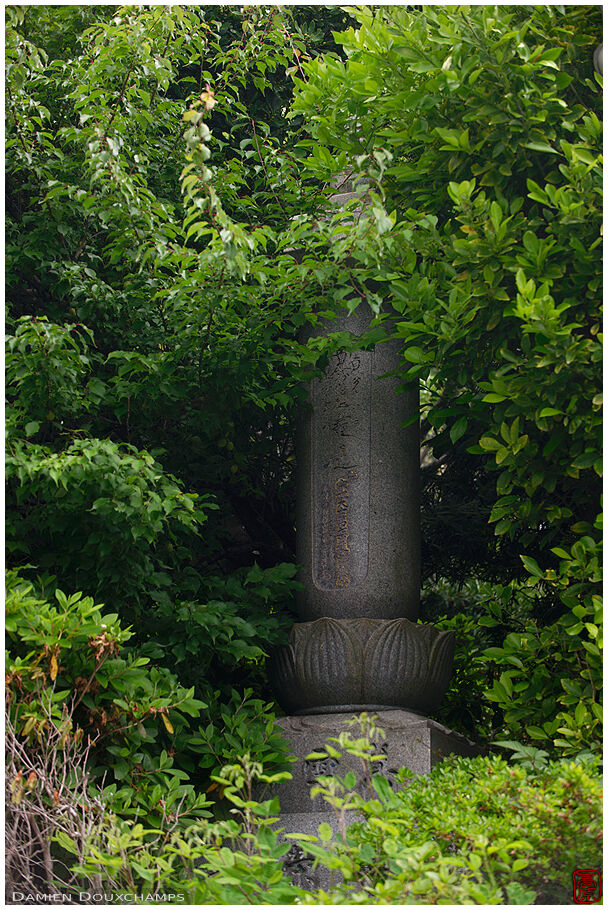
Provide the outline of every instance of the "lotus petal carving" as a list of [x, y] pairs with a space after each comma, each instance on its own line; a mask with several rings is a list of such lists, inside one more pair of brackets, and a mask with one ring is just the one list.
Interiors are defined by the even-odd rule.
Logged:
[[325, 713], [400, 707], [426, 714], [434, 709], [444, 695], [449, 683], [452, 667], [455, 633], [438, 630], [432, 626], [414, 623], [404, 618], [391, 620], [322, 618], [312, 622], [295, 624], [292, 629], [289, 644], [273, 652], [268, 666], [271, 683], [278, 701], [287, 713]]

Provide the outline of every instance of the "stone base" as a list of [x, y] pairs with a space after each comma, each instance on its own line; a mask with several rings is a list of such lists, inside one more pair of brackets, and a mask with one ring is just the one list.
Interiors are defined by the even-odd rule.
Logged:
[[[360, 735], [358, 725], [348, 725], [355, 715], [351, 712], [342, 713], [289, 716], [277, 720], [297, 759], [290, 768], [292, 779], [275, 787], [272, 793], [280, 799], [281, 810], [279, 827], [284, 828], [284, 834], [297, 833], [318, 835], [318, 825], [326, 821], [336, 832], [338, 828], [335, 814], [321, 796], [311, 798], [310, 790], [317, 777], [336, 774], [342, 777], [350, 770], [357, 775], [357, 788], [364, 797], [373, 798], [368, 791], [361, 759], [345, 753], [341, 758], [306, 759], [311, 752], [323, 752], [327, 742], [344, 752], [331, 738], [348, 731], [354, 739]], [[467, 738], [426, 717], [404, 710], [387, 710], [376, 713], [374, 723], [386, 736], [374, 745], [379, 759], [372, 763], [372, 771], [381, 773], [396, 787], [396, 773], [400, 767], [407, 767], [416, 774], [424, 774], [449, 754], [475, 756], [483, 751]], [[323, 869], [313, 869], [313, 861], [295, 846], [287, 856], [283, 867], [291, 874], [295, 884], [308, 888], [329, 887], [329, 873]], [[349, 813], [348, 824], [356, 820], [354, 813]]]
[[[328, 808], [320, 796], [310, 799], [310, 788], [318, 777], [336, 773], [342, 776], [349, 771], [355, 772], [359, 781], [362, 777], [363, 770], [360, 758], [345, 754], [339, 761], [334, 758], [307, 760], [306, 756], [314, 752], [323, 752], [326, 743], [343, 732], [349, 732], [355, 738], [360, 735], [358, 725], [347, 725], [356, 716], [353, 711], [342, 713], [299, 715], [279, 718], [277, 722], [298, 760], [289, 768], [293, 779], [278, 786], [274, 794], [279, 797], [282, 813], [300, 813], [324, 811]], [[432, 767], [449, 754], [472, 756], [480, 753], [480, 749], [471, 741], [428, 718], [412, 712], [397, 709], [380, 711], [376, 715], [375, 725], [385, 732], [385, 739], [375, 744], [379, 759], [373, 762], [373, 770], [382, 773], [391, 781], [399, 768], [406, 767], [417, 774], [428, 773]]]
[[[290, 877], [295, 886], [310, 890], [329, 890], [342, 881], [342, 875], [335, 870], [329, 870], [322, 866], [314, 867], [314, 861], [311, 855], [293, 841], [292, 846], [286, 855], [283, 864], [283, 869]], [[318, 828], [321, 823], [328, 823], [335, 835], [340, 832], [339, 825], [335, 814], [327, 807], [329, 811], [324, 811], [293, 813], [281, 813], [280, 823], [275, 827], [284, 828], [285, 834], [294, 833], [312, 835], [318, 837]], [[344, 819], [344, 823], [347, 827], [357, 820], [357, 814], [353, 812], [346, 812]], [[281, 834], [279, 840], [292, 840]]]
[[364, 712], [377, 714], [379, 712], [394, 711], [395, 707], [390, 705], [368, 704], [347, 704], [343, 705], [322, 705], [314, 709], [303, 709], [294, 713], [294, 716], [337, 714], [344, 714], [351, 718], [355, 714], [359, 714]]

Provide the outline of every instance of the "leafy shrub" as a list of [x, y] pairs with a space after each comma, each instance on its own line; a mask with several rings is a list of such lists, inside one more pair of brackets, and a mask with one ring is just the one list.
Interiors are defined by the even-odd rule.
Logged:
[[278, 800], [274, 799], [259, 803], [252, 797], [255, 784], [276, 785], [285, 774], [265, 774], [261, 766], [245, 754], [233, 765], [227, 765], [216, 778], [232, 808], [232, 817], [223, 821], [203, 820], [180, 832], [167, 826], [161, 826], [155, 831], [146, 831], [142, 825], [129, 825], [122, 819], [112, 815], [90, 832], [85, 856], [78, 855], [73, 845], [70, 851], [78, 861], [71, 868], [79, 889], [121, 893], [129, 900], [138, 899], [159, 900], [161, 895], [173, 894], [179, 901], [192, 904], [293, 903], [302, 893], [282, 871], [281, 862], [290, 845], [279, 842], [278, 835], [270, 826], [277, 821]]
[[[545, 755], [571, 756], [600, 751], [602, 740], [602, 644], [603, 623], [598, 543], [592, 537], [583, 537], [568, 551], [558, 547], [552, 550], [560, 559], [559, 568], [542, 570], [534, 559], [524, 556], [524, 563], [530, 574], [527, 582], [513, 582], [507, 585], [474, 582], [457, 587], [444, 580], [427, 585], [423, 601], [425, 614], [437, 627], [457, 632], [454, 671], [445, 700], [433, 716], [446, 725], [475, 738], [516, 741], [523, 750], [541, 748]], [[553, 590], [565, 612], [549, 623], [542, 614], [548, 591]], [[467, 609], [449, 616], [436, 615], [446, 608], [450, 610]]]
[[[9, 881], [38, 890], [27, 865], [50, 887], [64, 861], [51, 850], [50, 839], [59, 837], [59, 845], [76, 844], [76, 853], [83, 856], [85, 842], [96, 826], [105, 824], [109, 808], [123, 818], [142, 820], [148, 825], [176, 826], [208, 813], [208, 799], [196, 793], [185, 772], [174, 765], [171, 737], [177, 718], [197, 717], [205, 704], [193, 697], [194, 689], [184, 689], [173, 674], [129, 649], [127, 643], [133, 634], [122, 626], [116, 614], [103, 613], [101, 607], [80, 593], [68, 596], [56, 588], [53, 603], [36, 594], [32, 585], [11, 571], [6, 601], [6, 628], [10, 649], [6, 656], [9, 817]], [[92, 809], [88, 817], [89, 784], [94, 785], [90, 796]]]
[[[122, 626], [116, 614], [107, 614], [90, 598], [78, 593], [68, 596], [55, 587], [54, 604], [35, 592], [33, 585], [14, 572], [9, 573], [6, 627], [10, 648], [6, 658], [8, 705], [7, 730], [7, 791], [9, 812], [8, 881], [16, 890], [97, 889], [99, 880], [66, 871], [69, 862], [85, 862], [89, 849], [108, 850], [112, 858], [103, 865], [117, 876], [119, 871], [113, 852], [117, 842], [134, 851], [131, 882], [140, 876], [142, 887], [149, 885], [155, 865], [142, 865], [160, 852], [159, 881], [163, 879], [162, 845], [170, 841], [173, 833], [210, 814], [211, 801], [200, 791], [200, 783], [213, 771], [250, 749], [261, 778], [266, 767], [283, 763], [286, 745], [275, 728], [272, 704], [234, 692], [228, 705], [216, 699], [209, 723], [197, 732], [190, 724], [207, 707], [169, 671], [128, 645], [133, 633]], [[219, 813], [226, 804], [225, 787], [216, 782], [206, 789], [217, 797]]]
[[6, 369], [7, 389], [11, 398], [16, 398], [24, 412], [31, 418], [25, 429], [26, 437], [32, 437], [55, 422], [60, 425], [62, 420], [70, 418], [86, 406], [86, 381], [91, 368], [89, 345], [92, 341], [92, 332], [79, 324], [56, 325], [46, 318], [22, 317], [17, 323], [14, 334], [8, 336], [6, 348]]
[[[202, 820], [184, 831], [176, 831], [163, 843], [147, 844], [141, 827], [129, 829], [114, 820], [91, 836], [89, 853], [74, 870], [89, 881], [98, 880], [104, 888], [132, 894], [178, 893], [193, 904], [275, 903], [296, 904], [427, 904], [570, 903], [574, 867], [601, 868], [601, 780], [596, 761], [556, 761], [534, 769], [508, 763], [498, 756], [448, 759], [421, 778], [402, 768], [396, 785], [373, 771], [375, 747], [369, 738], [381, 736], [373, 718], [361, 717], [362, 737], [341, 734], [325, 746], [332, 754], [346, 751], [361, 757], [368, 786], [361, 789], [354, 774], [319, 778], [310, 794], [321, 794], [336, 815], [338, 834], [333, 838], [329, 824], [320, 824], [318, 835], [294, 835], [289, 837], [341, 882], [327, 890], [308, 890], [294, 885], [282, 867], [290, 843], [277, 836], [278, 797], [259, 803], [254, 790], [261, 782], [276, 787], [286, 774], [268, 775], [246, 754], [214, 776], [232, 810], [232, 817], [223, 821]], [[122, 863], [115, 861], [115, 843], [123, 844]], [[352, 811], [359, 820], [349, 825], [345, 814]]]
[[206, 518], [206, 510], [218, 508], [208, 497], [185, 493], [175, 477], [167, 474], [149, 453], [105, 439], [76, 439], [61, 451], [26, 438], [16, 418], [9, 426], [6, 463], [8, 519], [7, 546], [15, 558], [33, 558], [41, 571], [61, 574], [67, 584], [83, 587], [92, 578], [96, 596], [111, 597], [131, 619], [144, 595], [148, 579], [159, 567], [158, 545], [163, 543], [164, 557], [170, 556], [167, 549], [181, 544], [185, 534], [195, 535]]
[[[101, 607], [79, 593], [68, 597], [53, 584], [55, 606], [34, 590], [33, 584], [11, 571], [8, 581], [6, 628], [9, 641], [7, 676], [14, 722], [31, 743], [37, 742], [47, 725], [46, 703], [53, 705], [52, 717], [58, 722], [68, 710], [70, 729], [92, 739], [98, 762], [107, 762], [116, 780], [130, 782], [142, 775], [150, 783], [152, 771], [149, 761], [157, 761], [163, 739], [171, 755], [179, 755], [180, 775], [199, 769], [218, 770], [238, 753], [249, 749], [254, 759], [264, 765], [283, 761], [286, 747], [274, 727], [273, 704], [253, 697], [251, 688], [239, 693], [234, 690], [225, 702], [220, 691], [210, 692], [210, 705], [194, 697], [194, 686], [184, 689], [177, 676], [144, 647], [132, 647], [133, 631], [124, 628], [116, 614], [104, 614]], [[196, 717], [207, 722], [197, 730], [192, 724]], [[223, 635], [230, 641], [229, 614]], [[250, 646], [256, 659], [263, 655], [261, 649]], [[141, 791], [143, 807], [146, 803], [140, 780], [134, 790]], [[235, 654], [242, 644], [237, 636], [234, 646]], [[171, 767], [172, 762], [164, 760], [163, 768]]]
[[456, 631], [456, 643], [454, 657], [453, 670], [448, 690], [441, 704], [433, 714], [433, 718], [458, 732], [478, 740], [485, 740], [493, 733], [494, 713], [485, 696], [491, 677], [491, 672], [484, 654], [484, 649], [488, 643], [476, 620], [462, 612], [449, 617], [438, 617], [432, 624], [438, 629]]
[[[530, 572], [530, 586], [545, 584], [554, 588], [567, 611], [551, 625], [541, 626], [533, 620], [526, 621], [520, 629], [509, 634], [501, 647], [490, 647], [484, 654], [502, 670], [486, 696], [503, 709], [506, 730], [510, 735], [549, 749], [559, 755], [574, 756], [584, 753], [601, 751], [603, 711], [602, 707], [603, 669], [602, 665], [603, 617], [601, 590], [602, 571], [599, 563], [600, 545], [591, 537], [585, 536], [572, 545], [571, 549], [554, 548], [553, 552], [560, 558], [559, 570], [549, 569], [542, 571], [535, 560], [525, 557], [525, 564]], [[495, 612], [494, 622], [499, 623], [501, 619], [499, 607]]]
[[[403, 381], [419, 381], [424, 385], [425, 418], [431, 429], [426, 442], [436, 461], [439, 490], [453, 490], [462, 459], [477, 455], [479, 470], [496, 479], [488, 516], [501, 546], [488, 550], [498, 578], [526, 583], [526, 569], [540, 592], [529, 618], [509, 614], [498, 597], [495, 616], [505, 635], [488, 653], [492, 703], [504, 711], [505, 732], [567, 755], [599, 747], [600, 622], [597, 515], [601, 491], [601, 238], [602, 216], [601, 77], [593, 72], [593, 53], [601, 33], [599, 11], [592, 7], [423, 7], [358, 8], [358, 26], [336, 36], [347, 53], [306, 64], [307, 81], [298, 80], [293, 110], [308, 118], [314, 138], [307, 163], [312, 173], [327, 180], [348, 165], [354, 177], [372, 178], [375, 217], [384, 212], [385, 229], [370, 248], [367, 266], [394, 312], [383, 317], [403, 346]], [[489, 502], [476, 491], [475, 500], [484, 510]]]
[[289, 563], [282, 563], [263, 570], [257, 564], [240, 569], [226, 576], [202, 576], [187, 567], [181, 581], [182, 592], [191, 594], [189, 600], [175, 598], [170, 574], [158, 571], [150, 579], [149, 596], [152, 602], [150, 613], [154, 618], [153, 628], [140, 635], [142, 643], [150, 639], [146, 652], [174, 667], [181, 677], [200, 687], [213, 685], [216, 680], [230, 680], [231, 675], [240, 684], [245, 683], [248, 672], [253, 676], [270, 648], [284, 640], [292, 620], [292, 613], [289, 609], [297, 584], [294, 580], [296, 565]]
[[55, 592], [56, 606], [35, 594], [33, 585], [11, 572], [6, 603], [6, 628], [10, 648], [6, 658], [8, 697], [12, 724], [34, 752], [53, 728], [62, 727], [67, 741], [88, 743], [94, 772], [98, 776], [108, 771], [117, 783], [127, 782], [129, 795], [140, 812], [156, 812], [156, 801], [150, 801], [140, 786], [158, 771], [162, 771], [166, 781], [173, 776], [180, 780], [185, 774], [174, 769], [166, 753], [160, 758], [163, 738], [174, 733], [172, 724], [180, 716], [197, 717], [205, 704], [193, 697], [195, 690], [183, 688], [173, 674], [126, 647], [133, 633], [122, 626], [116, 614], [102, 613], [102, 608], [80, 592], [67, 597], [59, 588]]
[[[288, 744], [274, 722], [274, 702], [265, 703], [262, 699], [252, 697], [253, 689], [246, 689], [241, 693], [233, 689], [229, 701], [220, 700], [218, 692], [213, 693], [215, 697], [207, 711], [209, 722], [205, 725], [200, 725], [193, 735], [188, 735], [186, 741], [188, 748], [197, 754], [199, 768], [207, 769], [217, 776], [227, 764], [233, 764], [246, 754], [263, 769], [279, 769], [290, 761]], [[207, 793], [217, 789], [217, 782], [213, 777], [213, 782], [207, 789]]]
[[421, 607], [424, 622], [429, 622], [438, 628], [456, 631], [456, 644], [452, 677], [445, 699], [432, 716], [445, 725], [478, 741], [488, 741], [505, 731], [504, 703], [487, 697], [501, 671], [495, 659], [508, 633], [525, 628], [539, 607], [538, 589], [517, 581], [504, 584], [486, 582], [472, 579], [457, 585], [447, 579], [431, 579], [423, 587]]

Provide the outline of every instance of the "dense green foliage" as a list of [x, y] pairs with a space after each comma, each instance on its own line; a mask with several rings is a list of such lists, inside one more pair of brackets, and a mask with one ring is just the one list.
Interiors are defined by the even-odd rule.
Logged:
[[[273, 830], [280, 796], [281, 773], [268, 774], [246, 754], [216, 777], [233, 814], [225, 821], [202, 819], [186, 830], [175, 829], [166, 815], [151, 828], [130, 824], [117, 814], [93, 824], [87, 838], [69, 836], [60, 828], [55, 840], [67, 856], [77, 860], [72, 880], [64, 886], [64, 892], [122, 894], [125, 902], [135, 899], [162, 900], [161, 894], [192, 904], [495, 904], [570, 903], [573, 867], [601, 868], [601, 778], [596, 761], [559, 761], [531, 767], [511, 766], [499, 757], [449, 758], [425, 777], [414, 777], [404, 768], [393, 782], [374, 771], [377, 744], [382, 734], [371, 717], [361, 716], [361, 736], [342, 735], [325, 746], [334, 757], [348, 752], [361, 758], [361, 784], [352, 770], [344, 777], [319, 778], [310, 793], [321, 794], [336, 816], [336, 837], [327, 823], [320, 824], [318, 836], [297, 834], [290, 837], [330, 878], [329, 889], [311, 891], [301, 879], [294, 882], [282, 866], [290, 845]], [[260, 803], [253, 790], [262, 783], [273, 786], [279, 796]], [[19, 800], [34, 800], [34, 790], [23, 785]], [[358, 820], [347, 828], [345, 812]]]
[[[78, 8], [28, 8], [7, 10], [7, 134], [8, 460], [8, 547], [12, 565], [30, 563], [51, 596], [54, 586], [88, 592], [132, 625], [133, 643], [187, 677], [206, 701], [229, 700], [233, 682], [261, 684], [259, 661], [288, 625], [294, 567], [279, 565], [292, 557], [291, 412], [298, 395], [303, 362], [314, 363], [322, 351], [302, 349], [294, 335], [320, 296], [313, 269], [282, 253], [273, 223], [285, 224], [320, 192], [289, 175], [297, 133], [280, 113], [290, 85], [283, 71], [329, 40], [329, 26], [342, 23], [344, 14], [327, 12], [320, 33], [305, 13], [300, 24], [276, 12], [164, 8], [136, 9], [99, 9], [97, 18]], [[193, 162], [208, 155], [200, 137], [208, 137], [214, 167], [192, 172]], [[259, 227], [240, 226], [237, 201], [250, 204], [247, 214]], [[201, 106], [214, 131], [196, 121]], [[275, 266], [263, 251], [273, 245]], [[280, 197], [282, 214], [269, 212]]]
[[[326, 55], [308, 66], [309, 81], [300, 83], [293, 109], [307, 113], [314, 136], [309, 163], [322, 176], [353, 161], [362, 177], [380, 170], [377, 187], [387, 211], [387, 230], [374, 275], [399, 315], [393, 334], [403, 340], [404, 379], [420, 379], [425, 393], [427, 420], [434, 431], [427, 443], [445, 466], [436, 486], [462, 475], [462, 464], [473, 454], [494, 486], [488, 517], [501, 543], [499, 561], [512, 577], [523, 577], [511, 561], [520, 555], [530, 583], [540, 589], [529, 620], [514, 628], [503, 647], [486, 652], [505, 666], [490, 695], [504, 710], [509, 729], [573, 752], [594, 743], [601, 712], [598, 690], [601, 684], [600, 581], [597, 564], [601, 476], [601, 342], [600, 338], [602, 169], [599, 78], [593, 75], [592, 52], [602, 30], [597, 9], [500, 9], [488, 6], [471, 9], [428, 7], [422, 15], [405, 7], [357, 12], [360, 28], [342, 34], [345, 59]], [[463, 534], [474, 531], [463, 513]], [[492, 607], [486, 625], [501, 611]]]
[[[51, 833], [59, 825], [57, 848], [77, 857], [83, 875], [108, 874], [107, 885], [136, 890], [153, 881], [186, 891], [199, 902], [239, 902], [244, 892], [284, 903], [315, 896], [292, 890], [279, 868], [284, 851], [264, 820], [277, 808], [242, 796], [242, 787], [275, 772], [285, 761], [263, 663], [270, 647], [283, 641], [294, 614], [294, 427], [305, 380], [335, 351], [397, 338], [403, 349], [402, 379], [422, 385], [423, 619], [460, 632], [454, 680], [438, 719], [477, 738], [503, 743], [521, 763], [515, 769], [495, 759], [453, 765], [394, 794], [382, 784], [356, 804], [370, 822], [349, 834], [348, 849], [316, 848], [320, 858], [346, 876], [331, 901], [350, 902], [352, 880], [375, 902], [421, 902], [422, 896], [464, 902], [563, 900], [562, 884], [546, 877], [548, 863], [578, 864], [569, 835], [554, 826], [563, 812], [587, 825], [592, 866], [596, 788], [590, 765], [546, 759], [591, 757], [601, 743], [601, 335], [601, 78], [593, 73], [592, 54], [601, 33], [600, 7], [77, 7], [8, 7], [6, 42], [7, 517], [10, 770], [11, 806], [32, 805]], [[455, 859], [421, 817], [447, 787], [471, 790], [471, 807], [492, 804], [502, 792], [525, 794], [505, 811], [514, 826], [524, 804], [534, 820], [525, 838], [537, 865], [525, 868], [501, 819], [487, 816], [498, 851], [476, 840], [465, 807], [441, 805]], [[364, 301], [377, 318], [362, 341], [340, 333], [306, 340], [301, 328]], [[63, 800], [86, 806], [88, 774], [99, 788], [87, 833], [61, 829]], [[329, 197], [347, 178], [360, 198], [332, 215]], [[244, 812], [243, 824], [200, 820], [229, 804]], [[59, 802], [35, 781], [65, 766]], [[135, 860], [131, 869], [110, 862], [118, 842]], [[195, 878], [195, 858], [216, 874]]]
[[[163, 733], [175, 735], [179, 749], [185, 746], [183, 733], [189, 729], [185, 717], [197, 718], [204, 703], [194, 698], [194, 689], [184, 690], [173, 674], [129, 650], [126, 644], [133, 635], [122, 627], [116, 614], [104, 614], [91, 598], [77, 594], [67, 597], [59, 588], [55, 591], [56, 606], [35, 597], [29, 584], [13, 577], [7, 603], [6, 629], [13, 646], [6, 665], [11, 721], [15, 729], [35, 750], [55, 728], [63, 734], [65, 750], [90, 740], [97, 744], [91, 759], [100, 773], [110, 765], [118, 785], [110, 783], [110, 791], [121, 804], [121, 812], [127, 816], [151, 814], [154, 823], [161, 792], [170, 795], [169, 805], [183, 799], [183, 811], [196, 814], [206, 801], [193, 793], [192, 786], [181, 787], [182, 772], [175, 770], [167, 749], [174, 753], [173, 741], [163, 741]], [[152, 757], [161, 757], [156, 766]]]
[[522, 764], [512, 768], [497, 756], [466, 759], [452, 757], [435, 767], [429, 776], [415, 777], [405, 769], [399, 772], [397, 790], [383, 775], [374, 773], [372, 740], [382, 736], [371, 719], [361, 716], [361, 737], [342, 736], [327, 747], [362, 756], [369, 787], [361, 789], [353, 774], [320, 780], [311, 792], [319, 792], [340, 813], [346, 809], [359, 813], [361, 819], [344, 832], [344, 839], [325, 843], [324, 832], [307, 849], [330, 869], [340, 869], [345, 881], [322, 903], [569, 903], [571, 895], [571, 868], [584, 858], [591, 868], [601, 867], [600, 781], [596, 763], [555, 762], [527, 768]]

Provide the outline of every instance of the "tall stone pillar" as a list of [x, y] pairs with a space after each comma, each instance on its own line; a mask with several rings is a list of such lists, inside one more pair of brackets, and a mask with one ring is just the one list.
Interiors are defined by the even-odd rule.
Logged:
[[[297, 559], [304, 588], [299, 597], [298, 609], [301, 620], [312, 621], [326, 616], [337, 619], [418, 617], [420, 577], [419, 564], [419, 429], [417, 420], [406, 429], [401, 425], [418, 412], [418, 390], [412, 386], [403, 394], [396, 394], [399, 378], [385, 375], [398, 368], [400, 361], [398, 342], [378, 344], [375, 349], [335, 354], [321, 378], [312, 381], [309, 394], [310, 408], [301, 415], [297, 445], [298, 479], [297, 534]], [[360, 337], [369, 326], [370, 312], [361, 305], [353, 315], [344, 317], [317, 330], [345, 331]]]
[[[378, 713], [377, 725], [388, 733], [376, 766], [391, 773], [402, 764], [422, 774], [449, 752], [471, 754], [473, 745], [425, 716], [438, 705], [448, 686], [452, 665], [455, 634], [416, 623], [419, 610], [419, 434], [417, 389], [413, 386], [398, 394], [399, 345], [383, 341], [370, 350], [334, 354], [322, 376], [309, 383], [308, 409], [302, 412], [297, 441], [297, 556], [303, 588], [298, 601], [299, 621], [292, 627], [289, 643], [272, 654], [268, 667], [276, 698], [288, 715], [279, 721], [298, 759], [293, 768], [293, 780], [277, 789], [287, 830], [315, 833], [318, 821], [333, 821], [308, 795], [315, 776], [329, 772], [324, 763], [306, 759], [309, 753], [322, 751], [325, 741], [345, 730], [351, 716], [364, 711]], [[318, 325], [316, 333], [344, 331], [359, 337], [368, 328], [372, 313], [362, 304], [352, 315]], [[292, 865], [301, 872], [303, 858], [295, 851]]]
[[[432, 711], [449, 683], [454, 643], [453, 634], [415, 623], [419, 613], [419, 421], [404, 424], [418, 413], [418, 393], [414, 385], [398, 395], [399, 378], [393, 373], [400, 365], [399, 344], [384, 342], [371, 349], [333, 355], [323, 375], [310, 383], [308, 409], [302, 413], [297, 442], [297, 555], [303, 587], [298, 602], [299, 621], [292, 629], [289, 645], [274, 654], [269, 667], [279, 703], [291, 714], [320, 714], [404, 708], [417, 711]], [[323, 325], [316, 332], [345, 331], [360, 337], [369, 326], [371, 314], [362, 304], [354, 314]]]

